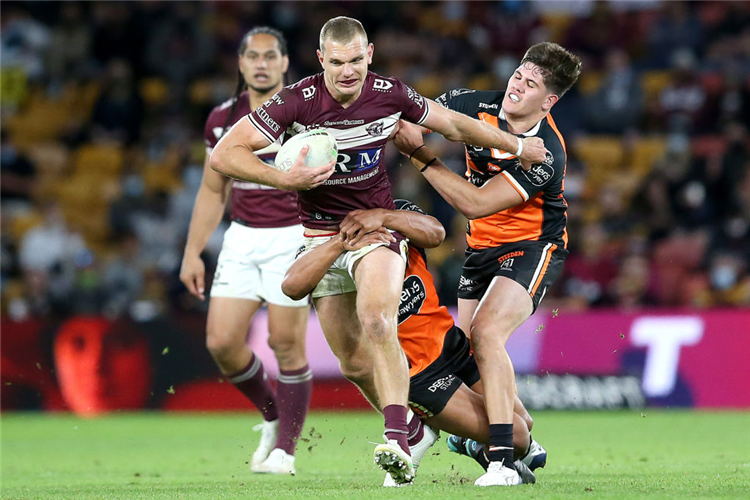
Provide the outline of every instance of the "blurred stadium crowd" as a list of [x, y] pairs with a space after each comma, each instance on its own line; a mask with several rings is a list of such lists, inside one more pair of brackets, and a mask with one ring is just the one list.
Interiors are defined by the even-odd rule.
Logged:
[[[2, 2], [2, 313], [14, 319], [94, 313], [145, 320], [161, 315], [205, 308], [187, 294], [178, 279], [181, 255], [204, 158], [203, 125], [210, 108], [230, 97], [236, 80], [236, 48], [244, 32], [261, 23], [281, 29], [289, 39], [291, 65], [288, 84], [320, 70], [316, 57], [318, 30], [334, 14], [360, 18], [376, 47], [372, 71], [401, 78], [432, 99], [453, 87], [502, 88], [527, 46], [541, 40], [555, 40], [584, 58], [584, 77], [551, 112], [567, 140], [568, 164], [566, 188], [571, 252], [563, 276], [545, 304], [570, 310], [607, 306], [623, 308], [749, 306], [750, 294], [750, 3], [746, 2], [284, 2]], [[430, 256], [444, 303], [453, 304], [465, 246], [463, 220], [390, 148], [388, 159], [396, 197], [410, 198], [438, 217], [449, 230], [448, 241]], [[460, 172], [464, 167], [463, 146], [431, 137], [446, 162]], [[205, 258], [214, 262], [222, 241], [218, 233], [209, 245]]]

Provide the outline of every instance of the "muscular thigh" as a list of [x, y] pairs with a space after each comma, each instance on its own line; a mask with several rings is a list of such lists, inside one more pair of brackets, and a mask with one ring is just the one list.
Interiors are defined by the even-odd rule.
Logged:
[[493, 330], [507, 337], [527, 319], [533, 313], [533, 301], [522, 285], [510, 279], [501, 277], [495, 277], [486, 292], [479, 304], [472, 320], [472, 330], [475, 331], [479, 328], [486, 330]]
[[405, 262], [404, 257], [385, 247], [380, 247], [369, 253], [356, 263], [353, 272], [358, 292], [357, 307], [360, 312], [369, 311], [381, 311], [393, 316], [397, 312], [405, 271]]
[[332, 351], [340, 361], [346, 360], [356, 356], [364, 356], [363, 350], [365, 347], [362, 343], [362, 333], [356, 310], [357, 293], [348, 293], [339, 295], [325, 296], [314, 299], [316, 313], [325, 337]]

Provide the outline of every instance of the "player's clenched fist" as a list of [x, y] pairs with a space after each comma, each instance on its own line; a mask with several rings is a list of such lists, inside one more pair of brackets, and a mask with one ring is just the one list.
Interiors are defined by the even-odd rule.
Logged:
[[522, 140], [523, 146], [522, 152], [519, 159], [522, 160], [522, 166], [541, 163], [546, 159], [547, 149], [545, 148], [543, 139], [536, 137], [527, 137]]

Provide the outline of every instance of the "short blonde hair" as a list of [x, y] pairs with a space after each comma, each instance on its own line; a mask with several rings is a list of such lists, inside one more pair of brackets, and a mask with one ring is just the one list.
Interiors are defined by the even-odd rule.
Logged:
[[331, 40], [341, 42], [348, 42], [360, 35], [367, 44], [368, 40], [367, 34], [361, 22], [352, 18], [343, 16], [339, 16], [331, 19], [324, 24], [320, 32], [319, 40], [320, 50], [324, 51], [324, 41]]

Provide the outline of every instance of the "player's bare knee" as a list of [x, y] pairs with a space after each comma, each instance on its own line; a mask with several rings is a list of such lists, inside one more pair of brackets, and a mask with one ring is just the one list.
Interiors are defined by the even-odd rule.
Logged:
[[396, 326], [395, 322], [389, 320], [383, 313], [379, 314], [373, 314], [362, 316], [360, 318], [364, 333], [372, 342], [379, 343], [387, 342], [390, 340], [394, 340], [398, 337], [394, 336]]
[[360, 387], [365, 386], [373, 377], [371, 366], [369, 364], [363, 365], [344, 363], [340, 363], [340, 370], [343, 376], [348, 380]]
[[272, 349], [280, 367], [286, 366], [292, 364], [305, 363], [305, 347], [293, 337], [272, 334], [268, 337], [268, 346]]
[[215, 335], [208, 334], [206, 338], [206, 346], [212, 357], [217, 360], [225, 360], [233, 357], [242, 346], [240, 345], [229, 336]]

